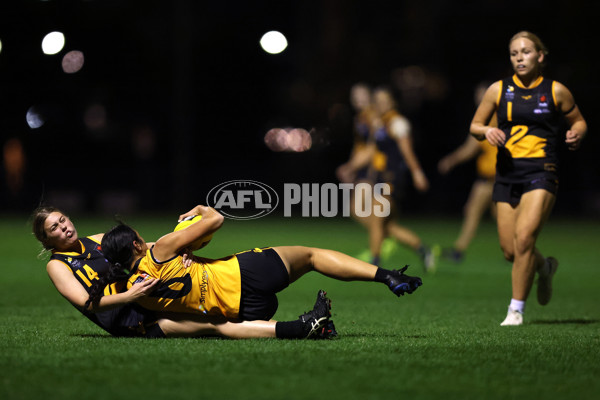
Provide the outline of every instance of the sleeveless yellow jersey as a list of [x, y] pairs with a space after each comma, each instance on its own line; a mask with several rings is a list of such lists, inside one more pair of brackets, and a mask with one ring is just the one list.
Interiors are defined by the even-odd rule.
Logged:
[[195, 262], [188, 268], [184, 268], [181, 255], [160, 263], [154, 259], [151, 248], [144, 257], [140, 259], [137, 268], [133, 269], [127, 284], [128, 289], [136, 282], [142, 281], [149, 276], [161, 280], [160, 286], [151, 294], [137, 301], [142, 307], [153, 310], [160, 311], [209, 314], [210, 315], [223, 315], [229, 318], [238, 318], [241, 294], [241, 278], [239, 264], [235, 255], [216, 260], [200, 258], [200, 262]]
[[483, 140], [478, 142], [482, 150], [476, 161], [477, 173], [480, 177], [488, 179], [494, 179], [496, 170], [496, 165], [497, 147], [491, 145], [487, 140]]

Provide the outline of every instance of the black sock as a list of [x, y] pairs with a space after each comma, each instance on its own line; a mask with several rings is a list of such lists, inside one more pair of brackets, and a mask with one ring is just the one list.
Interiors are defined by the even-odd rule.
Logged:
[[282, 339], [294, 339], [303, 338], [306, 336], [306, 332], [304, 330], [304, 325], [299, 319], [294, 321], [277, 322], [275, 327], [276, 333], [276, 337]]
[[386, 279], [389, 274], [391, 274], [391, 271], [386, 269], [381, 268], [379, 267], [376, 272], [374, 280], [376, 282], [386, 283]]
[[373, 257], [372, 258], [370, 262], [370, 263], [374, 265], [379, 266], [380, 258], [380, 257], [381, 256], [377, 255]]
[[417, 250], [418, 255], [419, 254], [421, 258], [424, 258], [428, 250], [427, 246], [426, 246], [422, 244], [422, 246], [421, 244]]

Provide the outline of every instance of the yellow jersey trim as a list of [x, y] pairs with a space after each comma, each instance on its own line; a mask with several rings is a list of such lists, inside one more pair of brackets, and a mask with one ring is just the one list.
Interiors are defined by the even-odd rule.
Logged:
[[51, 261], [58, 261], [65, 265], [69, 270], [69, 272], [70, 270], [72, 274], [73, 272], [73, 271], [68, 263], [67, 263], [62, 260], [58, 259], [55, 259]]
[[531, 85], [530, 87], [525, 87], [525, 86], [520, 80], [516, 74], [513, 75], [513, 80], [516, 85], [520, 88], [525, 89], [531, 89], [535, 88], [541, 84], [544, 79], [543, 76], [539, 76]]
[[82, 240], [78, 240], [78, 241], [81, 246], [82, 251], [80, 252], [52, 252], [52, 254], [58, 254], [68, 256], [81, 256], [86, 250], [85, 246], [84, 245], [81, 241]]
[[503, 82], [501, 81], [499, 81], [499, 88], [497, 97], [496, 102], [496, 106], [499, 106], [502, 94], [503, 86]]

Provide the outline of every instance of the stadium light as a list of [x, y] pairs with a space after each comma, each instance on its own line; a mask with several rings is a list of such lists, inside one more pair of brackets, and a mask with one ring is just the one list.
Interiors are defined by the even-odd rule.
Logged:
[[44, 38], [42, 42], [42, 49], [44, 54], [51, 55], [56, 54], [62, 50], [64, 46], [65, 42], [65, 38], [62, 32], [55, 31], [47, 34]]
[[303, 128], [289, 128], [271, 128], [266, 134], [264, 138], [264, 142], [269, 149], [275, 152], [304, 152], [310, 150], [312, 146], [312, 141], [311, 134]]
[[39, 128], [43, 126], [45, 122], [44, 116], [41, 113], [36, 106], [31, 106], [27, 111], [26, 116], [26, 120], [28, 125], [31, 129], [35, 129]]
[[260, 40], [260, 44], [264, 51], [270, 54], [279, 54], [287, 48], [288, 43], [286, 37], [281, 33], [277, 31], [271, 31], [264, 34]]
[[84, 61], [84, 56], [82, 52], [77, 50], [73, 50], [65, 54], [62, 60], [62, 68], [65, 73], [72, 74], [77, 72], [83, 67]]

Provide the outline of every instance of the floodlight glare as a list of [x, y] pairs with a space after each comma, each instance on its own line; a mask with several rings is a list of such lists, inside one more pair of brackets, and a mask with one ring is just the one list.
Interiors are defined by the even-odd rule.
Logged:
[[35, 129], [39, 128], [44, 125], [45, 121], [44, 117], [41, 113], [36, 106], [31, 106], [27, 111], [26, 115], [26, 119], [27, 123], [31, 129]]
[[77, 50], [74, 50], [69, 52], [63, 57], [62, 64], [63, 71], [70, 74], [78, 72], [83, 66], [84, 62], [84, 56], [82, 52]]
[[51, 55], [56, 54], [62, 50], [64, 46], [65, 42], [65, 38], [63, 33], [55, 31], [47, 34], [44, 38], [42, 42], [42, 49], [44, 54]]
[[260, 40], [260, 44], [264, 51], [271, 54], [278, 54], [285, 50], [287, 46], [287, 40], [285, 36], [281, 33], [277, 31], [271, 31], [264, 34]]

